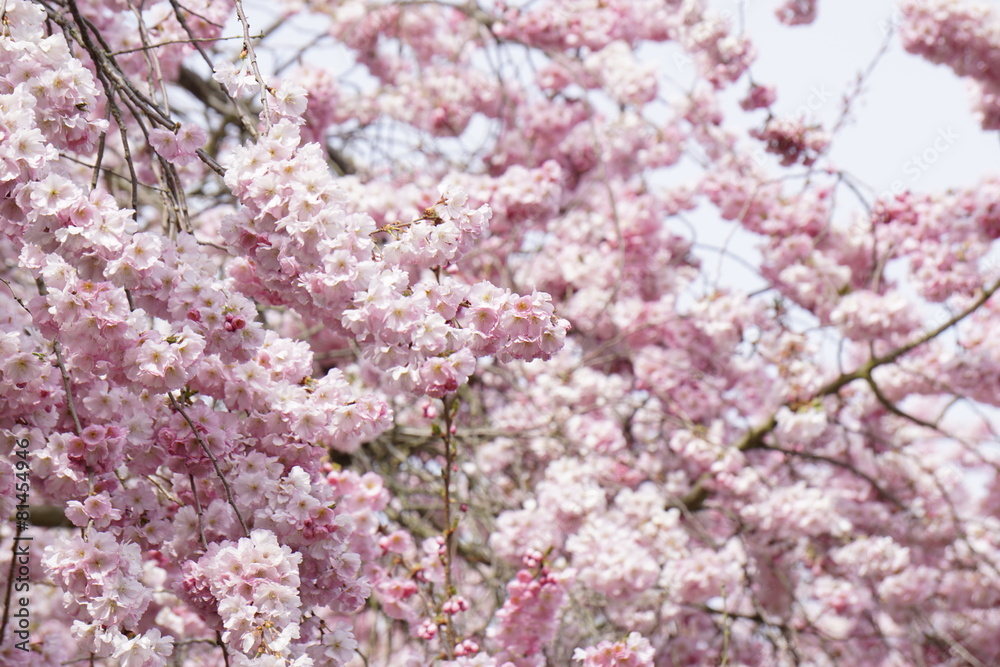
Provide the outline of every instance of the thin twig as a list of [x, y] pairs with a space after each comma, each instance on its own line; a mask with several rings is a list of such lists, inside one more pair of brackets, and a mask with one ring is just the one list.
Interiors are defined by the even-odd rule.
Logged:
[[[860, 379], [871, 381], [871, 374], [878, 367], [892, 363], [914, 349], [932, 340], [964, 319], [984, 305], [1000, 287], [1000, 280], [985, 289], [971, 305], [942, 324], [914, 340], [882, 356], [874, 357], [853, 372], [843, 373], [833, 380], [819, 389], [811, 398], [803, 401], [786, 401], [781, 407], [790, 407], [794, 404], [807, 404], [820, 398], [838, 393], [840, 389]], [[765, 447], [764, 439], [777, 425], [777, 411], [762, 424], [749, 430], [733, 446], [741, 452]], [[698, 478], [692, 488], [684, 498], [671, 502], [670, 506], [682, 505], [692, 512], [700, 510], [709, 495], [707, 484], [713, 475], [706, 473]]]
[[205, 536], [204, 529], [203, 511], [201, 505], [196, 486], [196, 482], [194, 478], [193, 474], [189, 473], [189, 482], [191, 486], [193, 497], [198, 518], [198, 527], [201, 544], [207, 549], [208, 544]]
[[252, 71], [261, 89], [260, 96], [263, 112], [263, 116], [265, 127], [269, 129], [271, 124], [270, 117], [270, 111], [267, 98], [268, 90], [259, 69], [255, 52], [253, 48], [250, 32], [249, 23], [244, 12], [242, 0], [235, 0], [236, 11], [243, 28], [244, 34], [244, 49], [249, 59]]
[[67, 399], [67, 407], [73, 421], [76, 433], [79, 437], [83, 430], [80, 420], [76, 411], [71, 386], [71, 381], [63, 360], [59, 343], [58, 341], [53, 341], [53, 347], [58, 366], [60, 370]]
[[[454, 451], [451, 431], [453, 414], [452, 409], [456, 404], [453, 397], [444, 397], [443, 402], [443, 411], [444, 429], [441, 435], [445, 448], [445, 464], [442, 475], [444, 486], [444, 518], [445, 526], [444, 535], [445, 541], [443, 559], [445, 574], [445, 585], [444, 602], [455, 595], [452, 568], [454, 544], [454, 530], [451, 517], [451, 470], [454, 458]], [[456, 640], [451, 614], [444, 613], [446, 634], [445, 651], [449, 660], [453, 659], [453, 652]]]
[[172, 408], [181, 415], [191, 429], [194, 436], [211, 462], [217, 475], [223, 484], [227, 497], [228, 502], [233, 508], [241, 525], [245, 536], [249, 537], [250, 532], [244, 519], [234, 500], [230, 485], [221, 470], [215, 457], [198, 431], [194, 423], [175, 399], [172, 393], [168, 391], [167, 395]]

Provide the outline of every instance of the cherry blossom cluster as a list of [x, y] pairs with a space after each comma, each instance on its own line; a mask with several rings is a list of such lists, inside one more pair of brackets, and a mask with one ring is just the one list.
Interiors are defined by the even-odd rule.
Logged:
[[183, 164], [195, 161], [195, 153], [206, 143], [207, 135], [201, 126], [188, 123], [182, 125], [174, 131], [158, 128], [151, 130], [149, 141], [151, 145], [162, 158], [176, 164]]
[[898, 243], [898, 255], [906, 257], [912, 268], [915, 286], [928, 301], [941, 302], [956, 294], [974, 295], [984, 276], [990, 278], [996, 273], [988, 259], [992, 242], [1000, 232], [1000, 211], [996, 204], [995, 195], [1000, 185], [995, 177], [984, 179], [974, 187], [933, 194], [907, 192], [874, 202], [870, 218], [884, 237]]
[[559, 0], [551, 5], [535, 7], [501, 6], [504, 10], [499, 18], [501, 22], [497, 29], [500, 36], [520, 41], [539, 48], [572, 49], [583, 46], [597, 52], [614, 41], [621, 39], [631, 40], [646, 39], [661, 41], [667, 38], [678, 23], [679, 17], [658, 3], [644, 1], [626, 5], [612, 6], [593, 1], [574, 3], [567, 0]]
[[48, 547], [43, 562], [53, 580], [64, 592], [64, 603], [70, 613], [79, 619], [73, 624], [72, 632], [83, 648], [101, 657], [113, 657], [134, 661], [139, 664], [164, 665], [171, 652], [172, 639], [161, 637], [159, 630], [154, 628], [142, 636], [129, 638], [124, 632], [134, 632], [151, 601], [152, 595], [149, 584], [143, 581], [149, 574], [143, 572], [143, 560], [139, 545], [132, 543], [118, 543], [110, 533], [94, 533], [86, 540], [77, 535]]
[[544, 664], [543, 648], [552, 641], [558, 628], [558, 612], [564, 600], [563, 585], [550, 569], [542, 564], [542, 555], [536, 551], [524, 557], [525, 566], [537, 568], [537, 572], [527, 569], [519, 570], [514, 579], [507, 585], [507, 598], [502, 608], [496, 613], [497, 627], [491, 637], [502, 650], [496, 657], [502, 663], [505, 658], [514, 664], [523, 667]]
[[753, 83], [747, 95], [740, 102], [740, 106], [746, 111], [761, 108], [766, 108], [772, 105], [776, 100], [776, 93], [773, 86], [761, 85]]
[[792, 26], [812, 23], [816, 19], [818, 0], [788, 0], [790, 1], [776, 10], [776, 14], [779, 20], [784, 24]]
[[[114, 0], [49, 3], [5, 2], [0, 31], [0, 509], [14, 509], [14, 441], [28, 439], [32, 514], [32, 651], [0, 645], [2, 664], [341, 666], [536, 667], [540, 665], [896, 665], [997, 664], [1000, 638], [1000, 459], [994, 445], [1000, 357], [996, 342], [1000, 180], [993, 176], [947, 192], [895, 191], [876, 196], [828, 157], [834, 136], [799, 119], [774, 116], [779, 87], [755, 81], [756, 36], [704, 0], [550, 0], [462, 4], [309, 0], [282, 3], [274, 25], [244, 2], [166, 2], [140, 7]], [[984, 128], [997, 128], [995, 12], [981, 3], [903, 1], [900, 36], [906, 49], [979, 83]], [[754, 285], [725, 285], [732, 249], [702, 234], [705, 216], [755, 243]], [[775, 0], [770, 8], [789, 27], [815, 21], [818, 2]], [[696, 79], [673, 98], [678, 67]], [[0, 589], [15, 562], [0, 548]], [[678, 53], [673, 63], [657, 57], [660, 42]], [[6, 519], [0, 526], [4, 546], [17, 535]]]
[[288, 655], [289, 645], [300, 635], [301, 605], [298, 592], [300, 581], [298, 568], [302, 555], [278, 543], [274, 533], [264, 529], [255, 529], [248, 538], [242, 538], [236, 543], [214, 542], [198, 561], [189, 567], [185, 587], [192, 591], [192, 595], [199, 595], [198, 604], [211, 608], [218, 616], [223, 632], [223, 640], [249, 656], [256, 656], [262, 653], [278, 656]]
[[44, 13], [38, 6], [21, 2], [6, 8], [8, 35], [0, 48], [5, 73], [0, 80], [3, 141], [3, 180], [8, 183], [20, 177], [28, 177], [57, 156], [56, 150], [63, 149], [88, 152], [94, 148], [100, 131], [107, 126], [94, 112], [98, 105], [98, 89], [92, 73], [70, 54], [66, 41], [59, 35], [45, 36]]
[[[0, 369], [0, 395], [6, 407], [13, 414], [25, 412], [38, 405], [38, 397], [44, 389], [55, 384], [58, 370], [46, 364], [39, 358], [41, 343], [38, 337], [24, 334], [17, 331], [7, 331], [0, 340], [0, 358], [2, 362]], [[11, 299], [6, 299], [4, 305], [10, 313], [17, 314], [19, 306]], [[54, 403], [56, 398], [52, 397], [47, 403]]]
[[[485, 282], [472, 286], [440, 276], [414, 283], [410, 276], [417, 271], [446, 267], [458, 258], [485, 227], [491, 212], [486, 205], [470, 210], [464, 191], [450, 188], [417, 220], [391, 222], [378, 229], [369, 215], [344, 211], [345, 194], [333, 184], [315, 143], [299, 147], [298, 127], [283, 119], [258, 143], [236, 151], [226, 179], [247, 208], [225, 220], [221, 234], [245, 260], [232, 266], [230, 273], [245, 291], [269, 303], [293, 306], [363, 344], [374, 365], [391, 372], [403, 388], [439, 397], [458, 388], [474, 370], [474, 353], [495, 355], [502, 360], [547, 357], [561, 345], [569, 323], [554, 316], [548, 295], [517, 296]], [[381, 233], [392, 239], [380, 244], [374, 238]]]
[[1000, 80], [997, 73], [1000, 69], [1000, 43], [997, 36], [997, 28], [1000, 24], [1000, 17], [992, 4], [980, 2], [950, 2], [943, 0], [908, 0], [901, 3], [900, 9], [902, 16], [900, 31], [904, 47], [910, 52], [921, 56], [936, 64], [948, 65], [958, 76], [968, 77], [978, 85], [978, 109], [983, 128], [990, 130], [1000, 129]]
[[[218, 265], [187, 232], [173, 238], [150, 231], [137, 232], [136, 212], [120, 207], [107, 191], [74, 185], [74, 169], [57, 163], [58, 150], [92, 151], [105, 122], [89, 119], [89, 111], [99, 107], [92, 78], [69, 88], [64, 81], [47, 89], [7, 86], [4, 109], [12, 113], [4, 129], [27, 149], [6, 161], [4, 249], [38, 278], [39, 294], [13, 301], [3, 338], [3, 373], [12, 390], [4, 393], [3, 426], [30, 418], [46, 430], [30, 433], [32, 461], [42, 499], [66, 503], [66, 518], [87, 530], [84, 537], [52, 546], [44, 564], [54, 583], [64, 590], [67, 611], [81, 619], [70, 645], [122, 664], [163, 664], [174, 653], [170, 637], [192, 619], [151, 628], [139, 619], [169, 600], [150, 595], [150, 585], [170, 589], [182, 578], [181, 565], [204, 546], [206, 533], [216, 545], [232, 539], [239, 526], [219, 487], [182, 483], [191, 475], [215, 477], [219, 457], [231, 476], [251, 469], [226, 463], [244, 444], [295, 440], [289, 423], [258, 420], [239, 425], [233, 413], [211, 409], [208, 403], [181, 398], [188, 410], [169, 409], [164, 394], [178, 390], [214, 395], [233, 409], [270, 411], [276, 387], [297, 388], [299, 396], [285, 398], [285, 409], [316, 391], [324, 412], [296, 421], [304, 437], [319, 436], [317, 429], [337, 433], [339, 445], [384, 427], [385, 407], [366, 398], [356, 409], [353, 395], [336, 405], [329, 400], [351, 390], [328, 379], [301, 386], [312, 370], [308, 352], [264, 334], [252, 303], [217, 278]], [[299, 523], [281, 524], [284, 530], [300, 526], [295, 538], [313, 546], [302, 567], [316, 586], [303, 589], [309, 600], [335, 585], [344, 595], [326, 601], [353, 611], [368, 595], [357, 554], [347, 552], [352, 526], [346, 515], [338, 519], [317, 497], [333, 505], [333, 495], [303, 441], [298, 451], [309, 463], [310, 475], [295, 467], [294, 486], [261, 497], [283, 510], [308, 495], [307, 506], [293, 512]], [[38, 6], [9, 2], [4, 17], [11, 30], [0, 46], [38, 67], [38, 77], [69, 62], [75, 77], [93, 76], [69, 51], [62, 35], [45, 36]], [[183, 124], [177, 132], [153, 130], [151, 141], [164, 158], [180, 163], [205, 141], [203, 129]], [[142, 484], [126, 486], [129, 474], [152, 474], [162, 465], [165, 479], [178, 476], [176, 490], [192, 504], [176, 514], [157, 505], [162, 498]], [[171, 519], [184, 517], [188, 531], [169, 536]], [[286, 466], [270, 458], [269, 479], [279, 479]], [[262, 512], [257, 524], [275, 523], [277, 515]], [[233, 642], [247, 636], [234, 619]], [[164, 567], [143, 571], [144, 558]], [[156, 560], [163, 552], [173, 552], [174, 561]], [[40, 145], [30, 151], [22, 136]], [[288, 611], [300, 612], [297, 596]], [[143, 516], [144, 530], [131, 525]]]
[[637, 633], [630, 633], [625, 640], [616, 642], [604, 641], [596, 646], [585, 649], [577, 649], [574, 655], [574, 660], [580, 662], [586, 667], [640, 667], [653, 665], [653, 651], [649, 642]]
[[781, 166], [789, 166], [800, 163], [805, 166], [812, 166], [829, 145], [829, 135], [818, 128], [805, 126], [800, 119], [772, 118], [767, 121], [763, 128], [751, 132], [751, 136], [765, 143], [766, 151], [780, 157]]

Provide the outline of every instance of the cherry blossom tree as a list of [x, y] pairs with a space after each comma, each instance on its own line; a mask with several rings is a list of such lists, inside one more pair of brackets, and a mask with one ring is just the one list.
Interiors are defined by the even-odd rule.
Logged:
[[[844, 96], [841, 119], [827, 126], [777, 111], [782, 90], [753, 76], [758, 44], [731, 12], [700, 0], [287, 0], [256, 8], [237, 0], [0, 0], [0, 583], [6, 592], [0, 628], [0, 662], [6, 665], [404, 666], [987, 665], [1000, 663], [1000, 460], [992, 409], [1000, 403], [999, 268], [990, 255], [1000, 231], [1000, 177], [987, 177], [962, 189], [876, 193], [829, 157], [840, 130], [852, 121], [873, 65]], [[972, 82], [983, 129], [1000, 129], [1000, 9], [968, 0], [902, 0], [888, 39]], [[753, 236], [762, 288], [722, 288], [700, 254], [696, 220], [708, 216]], [[817, 19], [819, 2], [794, 0], [769, 7], [789, 31]], [[696, 74], [692, 86], [674, 80], [678, 57]]]

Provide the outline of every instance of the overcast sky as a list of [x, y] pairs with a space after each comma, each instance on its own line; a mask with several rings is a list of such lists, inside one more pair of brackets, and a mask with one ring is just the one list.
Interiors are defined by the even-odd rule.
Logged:
[[[893, 34], [888, 51], [875, 69], [855, 114], [855, 121], [836, 142], [832, 158], [877, 189], [888, 187], [893, 180], [903, 180], [909, 189], [926, 190], [967, 185], [1000, 166], [1000, 138], [996, 132], [985, 133], [980, 130], [973, 111], [967, 82], [955, 76], [948, 68], [932, 64], [903, 50], [898, 34]], [[810, 26], [786, 28], [775, 21], [772, 0], [751, 0], [746, 10], [747, 28], [760, 46], [759, 57], [753, 69], [756, 79], [778, 83], [780, 91], [788, 91], [778, 100], [795, 106], [795, 93], [808, 96], [810, 90], [824, 87], [837, 95], [822, 112], [826, 121], [837, 114], [840, 94], [851, 88], [854, 77], [869, 65], [893, 23], [895, 3], [888, 0], [819, 0], [819, 19]], [[952, 144], [927, 169], [920, 169], [912, 158], [933, 149], [935, 139], [945, 134], [952, 138]]]
[[[893, 24], [900, 18], [892, 0], [819, 0], [819, 18], [811, 25], [791, 27], [780, 24], [773, 13], [780, 0], [750, 0], [741, 4], [745, 29], [757, 46], [758, 56], [751, 70], [755, 82], [777, 86], [778, 100], [774, 108], [780, 115], [807, 112], [829, 129], [840, 117], [843, 96], [854, 90], [858, 74], [867, 70], [888, 38], [889, 44], [853, 105], [850, 120], [835, 138], [830, 156], [834, 163], [871, 188], [868, 200], [894, 186], [926, 192], [973, 185], [988, 174], [1000, 173], [1000, 134], [982, 132], [976, 118], [968, 81], [956, 77], [951, 70], [905, 52]], [[751, 263], [756, 263], [759, 240], [706, 212], [696, 216], [700, 242], [725, 246]], [[763, 284], [738, 263], [728, 260], [724, 261], [721, 284], [732, 287]], [[735, 0], [713, 0], [711, 5], [739, 20], [741, 3]], [[740, 117], [734, 103], [746, 88], [742, 81], [733, 88], [731, 120]], [[706, 260], [716, 263], [719, 257], [709, 252], [698, 252]]]

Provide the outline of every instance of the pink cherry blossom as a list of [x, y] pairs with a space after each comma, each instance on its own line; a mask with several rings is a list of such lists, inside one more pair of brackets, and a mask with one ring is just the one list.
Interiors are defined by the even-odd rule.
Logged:
[[[1000, 178], [986, 175], [939, 192], [926, 179], [881, 191], [840, 148], [891, 58], [836, 93], [841, 120], [787, 113], [805, 91], [763, 76], [769, 63], [811, 59], [825, 24], [817, 2], [780, 0], [762, 8], [776, 31], [809, 24], [794, 52], [756, 34], [742, 13], [700, 0], [553, 0], [458, 3], [285, 0], [264, 9], [242, 2], [5, 1], [0, 34], [0, 504], [0, 588], [9, 588], [0, 664], [315, 666], [542, 667], [546, 665], [1000, 665], [1000, 478], [993, 411], [998, 404]], [[883, 29], [923, 66], [969, 80], [975, 95], [969, 110], [986, 130], [1000, 128], [1000, 11], [974, 0], [905, 0]], [[21, 583], [30, 587], [29, 641], [19, 647]], [[935, 146], [971, 140], [944, 127]]]

